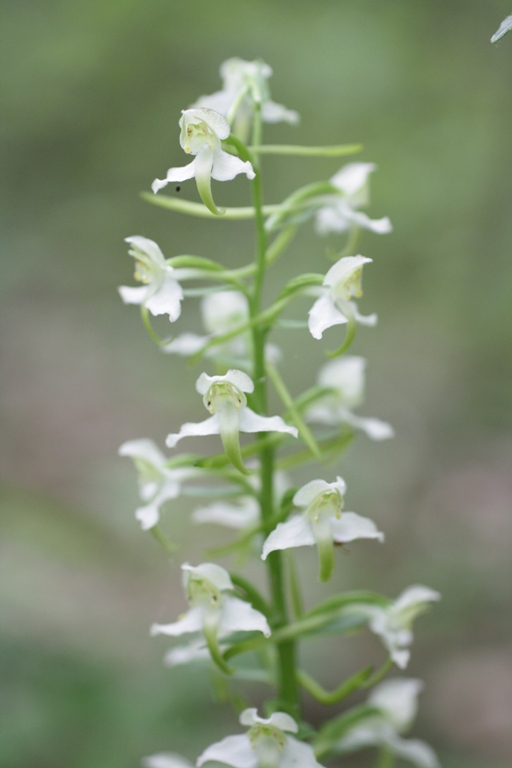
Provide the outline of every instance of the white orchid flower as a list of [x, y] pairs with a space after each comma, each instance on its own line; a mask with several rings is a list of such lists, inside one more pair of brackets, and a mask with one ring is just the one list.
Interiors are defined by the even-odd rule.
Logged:
[[142, 768], [193, 768], [193, 764], [185, 758], [175, 753], [159, 753], [146, 757], [141, 760], [141, 764]]
[[317, 381], [318, 385], [323, 388], [328, 388], [333, 391], [315, 403], [306, 412], [306, 421], [333, 426], [344, 423], [363, 431], [372, 439], [378, 441], [394, 437], [394, 430], [390, 424], [375, 418], [359, 417], [351, 411], [363, 402], [365, 383], [365, 369], [367, 362], [363, 357], [346, 355], [340, 358], [328, 362], [320, 369]]
[[336, 325], [348, 323], [356, 320], [362, 324], [373, 326], [377, 321], [377, 315], [363, 316], [359, 314], [355, 302], [350, 300], [354, 297], [358, 298], [362, 296], [361, 277], [364, 264], [371, 263], [372, 259], [357, 255], [342, 258], [331, 267], [325, 276], [322, 287], [309, 290], [321, 294], [310, 310], [308, 323], [310, 332], [314, 338], [320, 339], [326, 329]]
[[399, 668], [405, 669], [410, 659], [409, 647], [413, 641], [412, 625], [415, 618], [428, 609], [430, 602], [441, 600], [441, 595], [436, 591], [422, 585], [415, 585], [408, 588], [392, 603], [385, 607], [366, 604], [354, 604], [346, 611], [365, 616], [369, 619], [369, 627], [371, 631], [380, 636], [392, 659]]
[[119, 447], [119, 455], [129, 457], [133, 460], [138, 472], [138, 479], [140, 498], [147, 503], [136, 510], [135, 515], [143, 530], [147, 530], [153, 527], [160, 521], [160, 508], [165, 501], [179, 497], [181, 490], [181, 482], [190, 478], [197, 477], [203, 473], [200, 469], [191, 467], [175, 468], [170, 468], [166, 466], [167, 459], [152, 440], [146, 439], [138, 439], [125, 442]]
[[151, 627], [151, 635], [164, 634], [170, 636], [178, 636], [191, 633], [203, 633], [213, 659], [227, 671], [221, 657], [218, 644], [219, 640], [237, 632], [259, 631], [269, 638], [271, 631], [264, 614], [254, 609], [249, 603], [230, 594], [235, 589], [228, 572], [220, 566], [212, 563], [204, 563], [194, 568], [186, 562], [182, 566], [183, 576], [183, 585], [191, 608], [175, 622], [167, 625], [155, 624]]
[[260, 104], [263, 121], [268, 123], [287, 122], [291, 124], [299, 123], [299, 116], [297, 112], [271, 101], [267, 82], [273, 73], [269, 65], [261, 61], [246, 61], [235, 57], [227, 60], [220, 66], [220, 73], [223, 84], [223, 89], [210, 95], [201, 96], [193, 106], [210, 108], [224, 115], [233, 126], [233, 131], [242, 141], [246, 141], [250, 131], [254, 105]]
[[227, 502], [216, 502], [210, 505], [198, 508], [192, 513], [192, 520], [197, 523], [213, 523], [237, 530], [241, 530], [253, 528], [257, 526], [259, 522], [260, 512], [259, 505], [256, 499], [250, 496], [240, 497], [238, 504], [231, 504]]
[[253, 391], [254, 385], [250, 377], [240, 370], [232, 369], [223, 376], [209, 376], [205, 373], [201, 374], [196, 383], [196, 389], [203, 397], [204, 404], [213, 416], [200, 423], [186, 423], [181, 426], [179, 433], [167, 435], [166, 444], [172, 448], [184, 437], [220, 434], [224, 448], [233, 465], [242, 472], [246, 473], [240, 453], [239, 432], [252, 433], [274, 431], [286, 433], [298, 438], [298, 429], [287, 425], [280, 416], [265, 417], [257, 414], [247, 406], [247, 399], [245, 394]]
[[325, 196], [323, 206], [317, 211], [315, 224], [318, 234], [326, 235], [332, 232], [340, 234], [354, 226], [367, 229], [379, 234], [384, 234], [392, 231], [392, 226], [388, 217], [375, 220], [370, 219], [366, 214], [357, 209], [369, 204], [369, 191], [368, 176], [378, 167], [373, 163], [351, 163], [346, 165], [330, 179], [331, 184], [339, 190], [339, 195], [334, 194]]
[[422, 681], [414, 679], [395, 679], [386, 681], [375, 687], [367, 701], [368, 705], [380, 710], [379, 714], [370, 715], [366, 718], [357, 722], [343, 737], [336, 746], [338, 752], [351, 752], [370, 746], [382, 747], [388, 750], [397, 758], [403, 759], [420, 768], [441, 768], [435, 753], [429, 745], [419, 740], [402, 738], [401, 734], [410, 728], [417, 712], [417, 697], [423, 686]]
[[199, 768], [208, 761], [214, 761], [238, 768], [323, 768], [316, 760], [312, 747], [308, 744], [299, 741], [289, 734], [298, 732], [298, 725], [291, 716], [282, 712], [274, 712], [269, 719], [259, 718], [256, 708], [249, 708], [242, 712], [239, 720], [241, 724], [250, 727], [246, 734], [229, 736], [207, 748], [199, 757], [196, 764]]
[[[176, 337], [163, 348], [164, 352], [188, 357], [197, 353], [211, 340], [218, 336], [226, 334], [246, 324], [249, 319], [249, 308], [246, 296], [238, 291], [219, 291], [205, 295], [201, 302], [201, 312], [203, 323], [208, 335], [201, 335], [193, 333], [185, 333]], [[251, 348], [252, 340], [251, 335], [248, 331], [231, 339], [208, 348], [204, 352], [204, 357], [227, 361], [244, 361], [244, 368], [250, 367]], [[281, 356], [279, 348], [275, 344], [267, 343], [265, 347], [265, 353], [266, 359], [272, 362], [278, 362]]]
[[136, 259], [135, 279], [145, 284], [139, 287], [120, 286], [118, 290], [124, 303], [129, 304], [136, 304], [144, 306], [154, 315], [168, 314], [172, 323], [180, 316], [183, 292], [178, 280], [181, 272], [167, 264], [159, 247], [153, 240], [140, 236], [133, 236], [125, 239], [132, 247], [128, 253]]
[[195, 159], [189, 164], [183, 167], [170, 168], [165, 179], [161, 180], [157, 179], [152, 183], [152, 189], [155, 194], [169, 183], [181, 182], [195, 177], [199, 194], [203, 202], [212, 213], [219, 215], [224, 212], [217, 209], [211, 194], [211, 178], [221, 181], [233, 180], [238, 174], [245, 173], [248, 179], [254, 179], [255, 174], [251, 163], [229, 154], [221, 149], [221, 141], [227, 139], [230, 134], [230, 126], [224, 117], [214, 109], [202, 108], [183, 110], [179, 123], [181, 129], [180, 144], [186, 153], [195, 155]]
[[334, 543], [342, 544], [364, 538], [383, 540], [385, 535], [377, 529], [374, 521], [351, 512], [342, 512], [343, 498], [346, 488], [344, 480], [340, 477], [332, 484], [320, 479], [309, 482], [296, 493], [293, 499], [294, 506], [305, 508], [304, 513], [279, 524], [264, 541], [262, 559], [266, 558], [271, 551], [317, 544], [320, 562], [320, 579], [325, 582], [330, 578], [334, 565]]

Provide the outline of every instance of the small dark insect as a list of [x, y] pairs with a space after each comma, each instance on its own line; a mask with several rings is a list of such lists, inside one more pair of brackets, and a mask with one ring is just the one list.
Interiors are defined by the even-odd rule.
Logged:
[[176, 192], [180, 192], [181, 188], [182, 187], [178, 185], [178, 186], [175, 187]]

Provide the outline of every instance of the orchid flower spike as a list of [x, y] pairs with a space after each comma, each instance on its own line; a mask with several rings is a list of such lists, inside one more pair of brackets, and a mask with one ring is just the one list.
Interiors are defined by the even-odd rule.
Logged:
[[373, 260], [359, 255], [342, 258], [331, 267], [324, 278], [323, 284], [320, 288], [308, 289], [312, 292], [321, 294], [310, 310], [308, 323], [310, 332], [314, 338], [320, 339], [326, 329], [336, 325], [358, 321], [362, 324], [372, 326], [376, 324], [378, 317], [374, 314], [366, 317], [359, 314], [355, 302], [350, 300], [354, 297], [358, 298], [362, 296], [361, 282], [363, 265]]
[[143, 530], [147, 530], [158, 524], [160, 517], [160, 508], [167, 500], [177, 498], [181, 491], [181, 482], [188, 479], [201, 476], [202, 470], [194, 467], [170, 468], [166, 466], [167, 459], [152, 440], [146, 439], [138, 439], [125, 442], [119, 447], [119, 455], [129, 457], [133, 460], [138, 473], [138, 479], [140, 498], [145, 504], [136, 510], [135, 515]]
[[348, 163], [330, 179], [330, 182], [340, 193], [326, 196], [324, 204], [317, 212], [315, 225], [318, 235], [326, 235], [332, 232], [337, 233], [342, 233], [354, 226], [370, 230], [378, 234], [384, 234], [392, 231], [392, 226], [388, 216], [374, 221], [358, 209], [369, 204], [369, 175], [378, 167], [373, 163]]
[[246, 61], [235, 57], [227, 60], [220, 66], [220, 73], [223, 83], [223, 89], [210, 95], [201, 96], [193, 106], [210, 108], [224, 115], [233, 128], [233, 132], [243, 141], [247, 141], [251, 127], [253, 112], [255, 105], [260, 105], [263, 121], [268, 123], [287, 122], [294, 125], [300, 121], [298, 113], [272, 101], [271, 100], [267, 81], [272, 76], [272, 68], [262, 61]]
[[357, 721], [344, 735], [336, 746], [336, 751], [342, 753], [351, 752], [372, 746], [384, 748], [396, 758], [406, 761], [418, 768], [441, 768], [435, 753], [429, 745], [420, 740], [402, 738], [401, 734], [409, 730], [417, 713], [417, 698], [423, 687], [423, 681], [405, 678], [387, 680], [374, 688], [367, 701], [368, 706], [381, 711]]
[[332, 391], [316, 402], [307, 410], [306, 417], [307, 421], [326, 425], [347, 424], [366, 433], [372, 439], [378, 441], [394, 437], [394, 430], [390, 424], [375, 418], [358, 417], [351, 410], [360, 405], [364, 397], [366, 361], [363, 357], [346, 355], [340, 358], [328, 362], [320, 369], [317, 382], [320, 387], [328, 389]]
[[380, 636], [394, 663], [401, 669], [405, 669], [410, 659], [409, 647], [413, 641], [412, 625], [415, 618], [429, 608], [429, 603], [440, 600], [441, 596], [437, 591], [422, 585], [415, 585], [406, 589], [396, 600], [386, 607], [364, 604], [354, 604], [346, 611], [367, 617], [369, 621], [369, 627], [371, 631]]
[[225, 451], [233, 465], [241, 472], [247, 473], [240, 454], [239, 432], [250, 433], [273, 431], [286, 433], [298, 438], [298, 429], [287, 425], [280, 416], [265, 417], [257, 414], [247, 406], [246, 394], [253, 391], [254, 385], [250, 377], [240, 370], [232, 369], [223, 376], [209, 376], [205, 373], [201, 374], [196, 383], [196, 389], [203, 397], [204, 404], [213, 416], [200, 423], [186, 423], [181, 426], [179, 433], [167, 435], [166, 444], [172, 448], [184, 437], [220, 434]]
[[180, 315], [183, 292], [178, 280], [180, 272], [167, 264], [159, 247], [153, 240], [140, 236], [133, 236], [125, 239], [131, 246], [129, 254], [136, 259], [135, 279], [145, 284], [139, 287], [120, 286], [118, 290], [124, 303], [129, 304], [138, 304], [144, 306], [155, 316], [168, 313], [170, 322], [177, 320]]
[[220, 654], [218, 641], [236, 632], [245, 632], [258, 631], [269, 637], [271, 632], [267, 620], [263, 614], [255, 609], [248, 603], [230, 594], [235, 588], [227, 571], [217, 564], [207, 563], [194, 567], [186, 563], [182, 565], [184, 590], [191, 608], [175, 622], [167, 625], [152, 624], [151, 635], [163, 634], [171, 636], [178, 636], [190, 633], [203, 633], [207, 645], [214, 661], [227, 672], [231, 671], [226, 666]]
[[216, 761], [235, 768], [299, 768], [323, 768], [316, 760], [312, 747], [290, 735], [298, 732], [298, 726], [294, 719], [284, 712], [274, 712], [268, 719], [260, 718], [255, 708], [249, 708], [242, 712], [239, 720], [241, 724], [249, 728], [246, 734], [229, 736], [207, 748], [199, 757], [196, 764], [199, 768], [208, 761]]
[[181, 182], [195, 177], [199, 194], [204, 204], [213, 214], [220, 215], [225, 212], [216, 207], [211, 192], [211, 178], [221, 181], [231, 180], [241, 173], [245, 173], [248, 179], [254, 179], [255, 173], [251, 164], [221, 150], [221, 141], [227, 139], [230, 134], [230, 126], [224, 117], [215, 110], [201, 107], [183, 110], [179, 123], [181, 129], [180, 143], [185, 152], [196, 156], [192, 162], [184, 167], [170, 168], [165, 179], [161, 180], [157, 179], [152, 183], [152, 189], [155, 194], [170, 182]]
[[334, 543], [344, 544], [362, 538], [384, 540], [383, 533], [378, 530], [374, 522], [353, 512], [342, 512], [343, 498], [346, 488], [344, 480], [340, 477], [332, 484], [320, 479], [309, 482], [296, 493], [293, 499], [294, 505], [304, 508], [304, 513], [279, 524], [264, 542], [262, 560], [272, 551], [317, 544], [320, 563], [319, 576], [321, 581], [326, 581], [331, 577], [334, 566]]

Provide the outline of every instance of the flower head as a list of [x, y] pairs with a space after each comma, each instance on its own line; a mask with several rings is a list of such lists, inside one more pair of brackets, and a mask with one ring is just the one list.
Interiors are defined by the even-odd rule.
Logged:
[[178, 636], [191, 633], [202, 633], [212, 656], [216, 661], [220, 661], [218, 641], [236, 632], [258, 631], [263, 633], [267, 638], [270, 634], [270, 628], [264, 615], [255, 609], [248, 603], [232, 595], [234, 586], [227, 571], [219, 565], [207, 562], [195, 567], [186, 563], [182, 565], [183, 585], [189, 603], [190, 609], [175, 622], [167, 625], [152, 624], [151, 635], [163, 634], [171, 636]]
[[152, 440], [146, 439], [138, 439], [125, 442], [119, 447], [119, 455], [132, 458], [138, 472], [138, 478], [140, 498], [146, 504], [137, 509], [135, 515], [140, 522], [143, 530], [150, 529], [158, 523], [162, 504], [168, 500], [178, 497], [181, 491], [181, 482], [192, 477], [198, 477], [201, 473], [201, 469], [189, 467], [179, 468], [167, 468], [166, 463], [166, 458]]
[[222, 213], [215, 205], [211, 193], [211, 178], [221, 181], [230, 180], [242, 172], [250, 179], [254, 178], [255, 174], [251, 163], [224, 152], [221, 148], [221, 141], [227, 139], [230, 133], [230, 126], [221, 114], [212, 109], [201, 107], [182, 111], [182, 116], [179, 121], [180, 129], [180, 144], [186, 153], [195, 155], [195, 159], [185, 167], [170, 168], [165, 179], [161, 180], [157, 179], [152, 183], [152, 189], [155, 194], [170, 182], [181, 182], [195, 177], [199, 193], [203, 202], [211, 212], [218, 215]]
[[330, 425], [346, 423], [355, 428], [363, 430], [372, 440], [384, 440], [394, 436], [394, 431], [390, 424], [374, 418], [366, 418], [357, 416], [351, 411], [363, 401], [365, 381], [365, 374], [366, 360], [361, 357], [348, 355], [328, 362], [320, 369], [317, 381], [319, 386], [332, 390], [308, 409], [306, 416], [307, 421]]
[[296, 493], [293, 500], [295, 506], [304, 508], [304, 513], [279, 524], [264, 542], [262, 559], [266, 559], [269, 553], [273, 551], [308, 545], [317, 545], [320, 559], [320, 580], [325, 581], [330, 578], [334, 565], [334, 543], [346, 543], [362, 538], [376, 539], [383, 541], [383, 535], [377, 528], [374, 522], [353, 512], [342, 512], [346, 484], [339, 476], [333, 484], [320, 479], [309, 482]]
[[225, 116], [233, 126], [234, 133], [245, 142], [249, 134], [254, 105], [260, 104], [263, 122], [274, 123], [284, 121], [295, 125], [299, 120], [298, 113], [272, 101], [271, 100], [267, 81], [272, 74], [272, 68], [262, 61], [246, 61], [235, 57], [227, 60], [220, 66], [220, 73], [223, 83], [223, 89], [210, 95], [201, 96], [193, 107], [204, 107], [213, 109]]
[[377, 315], [363, 316], [359, 315], [356, 304], [350, 299], [362, 297], [362, 267], [373, 260], [359, 255], [342, 258], [331, 267], [325, 276], [323, 284], [318, 290], [320, 296], [310, 310], [308, 323], [311, 334], [315, 339], [320, 339], [327, 328], [355, 320], [367, 325], [375, 325], [377, 321]]
[[375, 163], [350, 163], [338, 171], [330, 180], [331, 184], [339, 190], [338, 194], [329, 195], [323, 198], [324, 203], [316, 213], [316, 229], [319, 235], [326, 235], [332, 232], [341, 233], [354, 226], [365, 228], [379, 234], [389, 233], [392, 229], [391, 223], [388, 216], [374, 221], [358, 209], [369, 204], [369, 190], [368, 177], [376, 168]]
[[420, 768], [440, 768], [436, 755], [430, 746], [423, 741], [402, 739], [401, 734], [410, 728], [417, 712], [417, 698], [423, 687], [422, 680], [406, 679], [387, 680], [374, 688], [367, 701], [369, 706], [380, 711], [359, 720], [349, 729], [336, 746], [336, 752], [350, 752], [371, 746], [384, 747], [396, 757], [404, 760]]
[[370, 630], [380, 636], [392, 659], [399, 668], [405, 669], [409, 661], [410, 655], [409, 647], [413, 641], [412, 625], [416, 617], [427, 610], [431, 602], [439, 600], [441, 596], [438, 592], [422, 585], [415, 585], [408, 588], [393, 602], [385, 607], [375, 605], [361, 604], [351, 606], [349, 611], [368, 617]]
[[139, 287], [120, 286], [118, 290], [125, 303], [143, 305], [154, 315], [168, 314], [172, 323], [180, 316], [183, 292], [177, 278], [180, 272], [167, 264], [159, 247], [153, 240], [140, 236], [134, 236], [124, 239], [132, 246], [129, 252], [136, 260], [135, 279], [144, 284]]
[[240, 455], [239, 432], [252, 433], [267, 431], [275, 431], [287, 433], [297, 437], [298, 433], [297, 428], [287, 425], [280, 416], [267, 417], [258, 415], [247, 406], [246, 394], [253, 391], [254, 385], [250, 377], [240, 370], [232, 369], [223, 376], [209, 376], [205, 373], [201, 374], [196, 383], [196, 389], [203, 397], [203, 403], [212, 415], [201, 423], [184, 423], [178, 433], [168, 435], [166, 442], [169, 447], [174, 447], [183, 437], [220, 434], [226, 452], [234, 466], [244, 473], [247, 471], [244, 466]]
[[207, 761], [216, 761], [237, 768], [299, 768], [322, 768], [317, 762], [311, 746], [294, 738], [289, 734], [298, 732], [297, 722], [287, 714], [282, 712], [274, 712], [269, 719], [259, 718], [256, 708], [250, 708], [243, 711], [240, 716], [240, 723], [250, 728], [246, 734], [229, 736], [207, 748], [196, 761], [199, 768]]

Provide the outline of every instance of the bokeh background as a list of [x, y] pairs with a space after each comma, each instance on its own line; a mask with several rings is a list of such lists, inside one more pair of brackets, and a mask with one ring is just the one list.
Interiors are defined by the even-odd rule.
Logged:
[[[378, 329], [360, 331], [353, 351], [369, 358], [367, 403], [362, 412], [392, 421], [398, 433], [394, 442], [377, 445], [362, 437], [325, 479], [338, 470], [348, 480], [348, 507], [375, 519], [386, 532], [386, 546], [360, 545], [336, 564], [336, 586], [379, 588], [393, 596], [415, 581], [441, 590], [444, 600], [419, 622], [409, 672], [427, 681], [414, 733], [434, 744], [446, 768], [508, 768], [512, 763], [512, 437], [511, 433], [512, 315], [512, 37], [492, 47], [488, 39], [512, 8], [505, 1], [277, 0], [138, 0], [4, 0], [1, 6], [0, 42], [3, 90], [2, 371], [1, 649], [3, 722], [0, 764], [8, 768], [132, 768], [143, 755], [170, 749], [194, 758], [204, 746], [238, 729], [229, 704], [214, 707], [209, 674], [161, 667], [166, 643], [147, 638], [151, 621], [172, 619], [184, 606], [177, 579], [181, 558], [197, 562], [218, 532], [190, 530], [186, 505], [168, 512], [163, 525], [184, 544], [183, 554], [170, 564], [151, 537], [141, 534], [132, 514], [138, 499], [131, 463], [116, 456], [120, 442], [147, 435], [159, 443], [185, 419], [202, 419], [202, 406], [192, 386], [199, 371], [158, 352], [141, 326], [137, 309], [122, 305], [115, 287], [132, 283], [132, 263], [122, 238], [138, 233], [157, 240], [167, 256], [194, 252], [238, 266], [252, 251], [251, 224], [197, 221], [149, 206], [137, 196], [170, 166], [183, 164], [176, 126], [181, 108], [219, 87], [218, 66], [226, 57], [262, 58], [273, 66], [272, 96], [303, 115], [299, 128], [269, 127], [268, 141], [306, 143], [363, 142], [362, 160], [376, 162], [370, 215], [392, 217], [393, 235], [365, 235], [360, 250], [375, 261], [366, 272], [363, 311], [380, 313]], [[304, 661], [326, 684], [380, 656], [379, 642], [367, 634], [356, 641], [305, 644]], [[265, 160], [267, 199], [275, 203], [297, 185], [335, 173], [339, 161], [283, 158]], [[325, 348], [297, 330], [279, 336], [294, 393], [312, 384]], [[275, 274], [276, 287], [286, 275], [327, 268], [323, 249], [307, 226]], [[240, 180], [216, 188], [217, 203], [234, 204], [248, 197], [247, 183]], [[300, 557], [308, 600], [317, 593], [314, 552]], [[187, 301], [178, 330], [200, 329], [196, 300]], [[306, 716], [315, 723], [326, 713], [306, 698]], [[375, 755], [366, 752], [351, 765], [374, 766]], [[266, 691], [254, 686], [250, 701], [260, 701]], [[197, 199], [192, 182], [181, 193]]]

